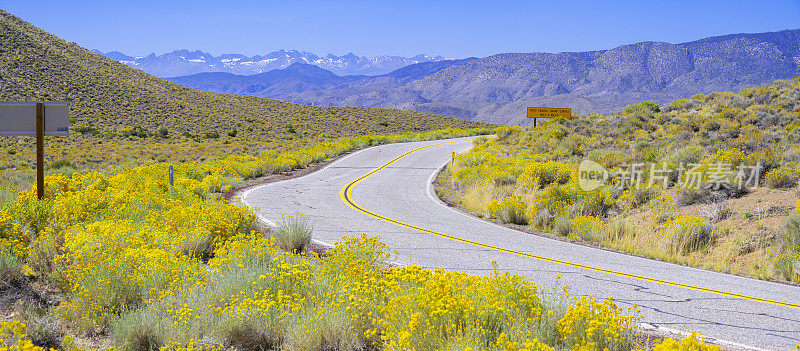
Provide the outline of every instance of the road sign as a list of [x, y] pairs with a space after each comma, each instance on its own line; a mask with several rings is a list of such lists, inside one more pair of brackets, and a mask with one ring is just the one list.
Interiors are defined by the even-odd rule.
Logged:
[[36, 140], [37, 186], [37, 198], [41, 200], [44, 195], [44, 135], [68, 135], [69, 127], [69, 111], [67, 102], [0, 102], [0, 136], [35, 136]]
[[566, 118], [571, 118], [571, 108], [560, 108], [538, 107], [527, 107], [527, 118], [559, 118], [557, 117]]
[[[0, 136], [36, 136], [37, 129], [36, 120], [36, 102], [0, 102]], [[69, 127], [69, 115], [68, 104], [65, 102], [44, 102], [44, 115], [46, 116], [44, 126], [44, 135], [60, 135], [64, 136], [68, 135]]]

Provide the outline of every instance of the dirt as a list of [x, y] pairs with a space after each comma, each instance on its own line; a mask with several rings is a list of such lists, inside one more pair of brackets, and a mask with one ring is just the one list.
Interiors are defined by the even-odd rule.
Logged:
[[57, 306], [61, 300], [60, 294], [56, 291], [50, 289], [36, 278], [27, 276], [9, 281], [0, 282], [0, 320], [11, 320], [10, 315], [14, 315], [18, 313], [20, 307], [27, 306], [34, 306], [46, 309], [53, 306]]

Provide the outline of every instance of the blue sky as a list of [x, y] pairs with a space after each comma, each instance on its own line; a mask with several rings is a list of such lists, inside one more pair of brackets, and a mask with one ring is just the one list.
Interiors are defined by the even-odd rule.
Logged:
[[473, 56], [481, 57], [503, 52], [552, 52], [598, 50], [641, 41], [685, 42], [715, 35], [800, 28], [800, 0], [718, 1], [474, 1], [419, 1], [415, 0], [397, 1], [315, 1], [218, 1], [195, 0], [191, 1], [127, 1], [121, 0], [79, 1], [0, 0], [0, 8], [63, 38], [88, 48], [106, 51], [116, 50], [133, 55], [168, 52], [177, 49], [199, 49], [216, 55], [223, 53], [263, 54], [280, 49], [294, 49], [310, 51], [320, 55], [353, 53], [369, 56], [385, 54], [409, 56], [421, 53], [459, 58]]

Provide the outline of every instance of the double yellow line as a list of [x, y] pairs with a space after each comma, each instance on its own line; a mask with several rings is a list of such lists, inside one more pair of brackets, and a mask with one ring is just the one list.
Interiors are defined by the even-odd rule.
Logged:
[[355, 203], [352, 197], [352, 191], [355, 185], [411, 154], [430, 147], [467, 141], [451, 141], [428, 145], [411, 150], [397, 157], [377, 168], [345, 185], [340, 192], [341, 199], [352, 208], [360, 212], [378, 219], [404, 227], [440, 237], [475, 246], [520, 256], [562, 265], [645, 281], [666, 285], [742, 299], [793, 308], [800, 309], [800, 304], [779, 301], [692, 285], [623, 272], [606, 269], [532, 254], [483, 243], [431, 230], [399, 221], [370, 211]]

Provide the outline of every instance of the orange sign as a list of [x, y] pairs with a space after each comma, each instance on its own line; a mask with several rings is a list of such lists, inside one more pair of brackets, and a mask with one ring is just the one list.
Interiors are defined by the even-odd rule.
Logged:
[[571, 118], [571, 108], [561, 108], [539, 107], [527, 107], [527, 118], [559, 118], [557, 117], [566, 118]]

